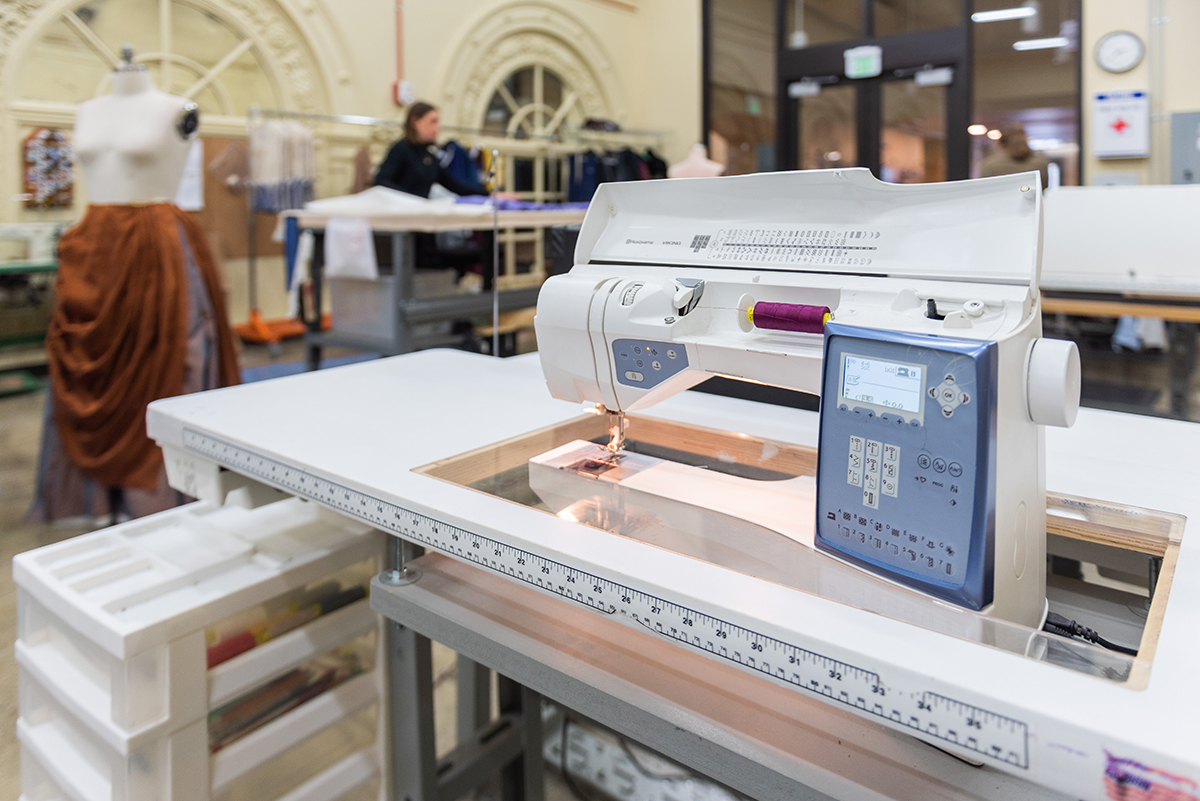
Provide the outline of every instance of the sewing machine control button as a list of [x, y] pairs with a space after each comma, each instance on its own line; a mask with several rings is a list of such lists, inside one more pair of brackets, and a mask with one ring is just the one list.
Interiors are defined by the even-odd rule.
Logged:
[[910, 426], [915, 429], [920, 427], [920, 425], [921, 425], [919, 420], [914, 419], [910, 421]]
[[937, 398], [939, 393], [939, 387], [932, 387], [927, 391], [931, 398]]
[[666, 352], [669, 359], [674, 359], [678, 356], [674, 349], [670, 349]]
[[633, 349], [633, 350], [635, 354], [639, 354], [642, 352], [640, 347], [636, 346]]
[[881, 450], [881, 442], [873, 441], [868, 440], [866, 443], [866, 455], [873, 457], [879, 457]]
[[862, 486], [862, 477], [861, 470], [852, 467], [848, 468], [847, 483], [854, 486]]
[[865, 460], [865, 469], [868, 474], [878, 475], [880, 466], [879, 459], [876, 457], [872, 457], [868, 456]]
[[944, 382], [948, 384], [953, 384], [956, 380], [953, 374], [947, 373], [944, 378]]
[[639, 368], [644, 366], [644, 364], [643, 360], [639, 359], [635, 361], [636, 366], [640, 367]]
[[889, 444], [885, 444], [883, 447], [883, 457], [885, 463], [894, 462], [898, 461], [900, 449], [897, 446]]
[[881, 482], [883, 494], [893, 497], [897, 497], [897, 484], [894, 480], [884, 477]]
[[948, 466], [948, 470], [950, 475], [957, 478], [961, 476], [963, 471], [962, 465], [956, 462], [951, 462]]
[[953, 407], [946, 406], [942, 408], [942, 413], [944, 418], [948, 418], [952, 417], [953, 413]]
[[651, 365], [654, 370], [661, 370], [662, 366], [660, 361], [654, 360]]
[[897, 473], [897, 464], [889, 462], [884, 462], [882, 472], [883, 476], [887, 479], [894, 479]]
[[858, 469], [862, 467], [862, 456], [858, 454], [851, 453], [849, 457], [849, 464], [851, 468]]
[[917, 459], [918, 466], [922, 469], [926, 469], [930, 467], [931, 463], [931, 459], [928, 455], [924, 454], [920, 454]]
[[850, 452], [855, 453], [861, 452], [864, 445], [864, 441], [861, 437], [855, 436], [850, 436], [849, 440], [850, 446]]
[[871, 508], [878, 509], [878, 495], [875, 490], [867, 489], [863, 489], [863, 505]]
[[867, 473], [864, 477], [863, 488], [871, 490], [878, 490], [878, 475], [876, 474]]
[[964, 392], [960, 392], [958, 399], [960, 404], [966, 404], [970, 402], [970, 397], [968, 393]]
[[[631, 371], [626, 371], [623, 376], [628, 380], [636, 382], [640, 382], [644, 380], [644, 376], [641, 372]], [[640, 367], [640, 361], [639, 364]]]
[[934, 458], [932, 465], [934, 470], [938, 473], [942, 473], [946, 471], [947, 467], [945, 460], [940, 458]]
[[957, 398], [958, 392], [951, 387], [944, 387], [940, 392], [939, 399], [941, 403], [946, 404], [953, 403]]

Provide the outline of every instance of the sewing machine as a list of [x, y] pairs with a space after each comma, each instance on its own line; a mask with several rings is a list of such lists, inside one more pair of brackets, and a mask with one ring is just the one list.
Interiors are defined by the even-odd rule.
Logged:
[[[624, 413], [651, 406], [716, 374], [818, 394], [822, 398], [815, 510], [798, 503], [790, 514], [817, 548], [896, 583], [974, 611], [1038, 628], [1045, 616], [1045, 500], [1043, 425], [1070, 426], [1078, 407], [1080, 368], [1074, 343], [1042, 339], [1038, 289], [1041, 211], [1040, 184], [1029, 175], [914, 187], [884, 184], [860, 169], [746, 176], [696, 182], [604, 186], [588, 211], [571, 273], [547, 280], [540, 296], [536, 326], [546, 383], [555, 398], [592, 404], [613, 415], [612, 457], [592, 452], [590, 458], [616, 466]], [[750, 492], [770, 505], [771, 487], [713, 486], [703, 472], [676, 471], [660, 493], [677, 498], [697, 483], [705, 485], [698, 498]]]
[[[157, 402], [147, 411], [150, 434], [162, 444], [172, 487], [219, 504], [242, 484], [302, 497], [424, 548], [405, 584], [373, 583], [372, 605], [410, 627], [460, 609], [460, 629], [490, 644], [472, 656], [620, 730], [638, 709], [664, 721], [653, 742], [701, 768], [717, 772], [709, 746], [719, 741], [754, 765], [755, 779], [720, 773], [732, 786], [769, 798], [775, 769], [837, 797], [923, 797], [970, 786], [975, 796], [1103, 798], [1129, 785], [1200, 794], [1193, 724], [1200, 707], [1192, 678], [1200, 653], [1191, 622], [1200, 609], [1200, 550], [1182, 534], [1200, 514], [1195, 425], [1084, 410], [1075, 429], [1046, 429], [1048, 461], [1042, 463], [1043, 424], [1071, 422], [1074, 396], [1071, 350], [1038, 339], [1039, 189], [1020, 176], [920, 187], [884, 186], [858, 170], [604, 186], [588, 213], [572, 273], [546, 284], [537, 324], [542, 355], [505, 360], [439, 350]], [[827, 512], [849, 511], [863, 538], [920, 524], [933, 499], [954, 494], [972, 513], [952, 518], [957, 598], [935, 572], [907, 571], [870, 543], [846, 541]], [[824, 393], [821, 414], [680, 390], [712, 373]], [[1150, 570], [1150, 597], [1045, 578], [1043, 548], [1060, 557]], [[1137, 657], [1040, 630], [1047, 599], [1051, 606], [1138, 650]], [[868, 449], [857, 477], [850, 458], [856, 437], [880, 444], [878, 509], [870, 507]], [[613, 452], [608, 415], [580, 414], [579, 401], [627, 422], [628, 447]], [[882, 483], [889, 462], [912, 484], [888, 496]], [[439, 605], [415, 620], [394, 611], [423, 598]], [[1021, 503], [1025, 509], [1024, 574], [1016, 578]], [[978, 772], [913, 738], [988, 767]], [[600, 677], [592, 669], [602, 659], [620, 675]], [[753, 737], [726, 737], [742, 725], [756, 727]], [[556, 632], [562, 648], [533, 641]], [[488, 650], [506, 637], [508, 657]], [[606, 698], [625, 698], [619, 717]]]

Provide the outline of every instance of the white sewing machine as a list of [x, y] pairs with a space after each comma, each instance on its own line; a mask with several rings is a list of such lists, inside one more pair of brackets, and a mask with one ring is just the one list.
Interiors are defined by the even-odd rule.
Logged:
[[[639, 709], [664, 686], [692, 680], [696, 690], [653, 708], [689, 742], [710, 744], [744, 721], [766, 721], [754, 764], [775, 765], [782, 748], [802, 753], [804, 783], [819, 788], [857, 770], [878, 796], [921, 798], [972, 786], [975, 797], [1038, 797], [1106, 798], [1131, 785], [1200, 795], [1200, 763], [1192, 731], [1200, 706], [1193, 678], [1200, 651], [1192, 622], [1200, 610], [1200, 548], [1182, 534], [1200, 514], [1195, 458], [1200, 429], [1188, 424], [1084, 410], [1075, 429], [1047, 431], [1049, 462], [1043, 468], [1042, 423], [1069, 423], [1074, 406], [1071, 352], [1038, 339], [1039, 192], [1020, 176], [933, 186], [883, 186], [859, 170], [606, 186], [583, 224], [576, 268], [544, 287], [538, 337], [555, 395], [622, 413], [670, 396], [629, 416], [629, 453], [609, 452], [606, 420], [547, 394], [537, 357], [494, 359], [451, 351], [432, 351], [157, 402], [147, 411], [150, 434], [163, 445], [171, 485], [217, 503], [246, 480], [299, 496], [428, 549], [416, 584], [372, 587], [372, 605], [443, 593], [479, 637], [492, 638], [520, 608], [533, 617], [513, 629], [514, 647], [548, 669], [574, 673], [605, 653], [625, 673], [579, 697], [649, 686], [628, 696]], [[1150, 597], [1045, 579], [1043, 539], [1054, 555], [1153, 566]], [[709, 374], [743, 376], [825, 395], [822, 414], [677, 390]], [[1084, 619], [1112, 640], [1138, 649], [1137, 657], [1039, 631], [1047, 598], [1053, 611]], [[942, 562], [942, 574], [910, 569], [889, 549], [896, 528]], [[622, 636], [603, 640], [580, 621], [565, 631], [562, 653], [531, 643], [562, 619], [564, 608]], [[467, 588], [487, 582], [495, 595], [459, 599], [440, 571], [452, 559]], [[898, 735], [909, 735], [989, 767], [973, 775], [957, 760]], [[770, 307], [763, 302], [829, 307], [833, 317]], [[886, 495], [888, 463], [910, 484]], [[706, 706], [717, 697], [738, 710], [730, 717], [714, 716]], [[923, 522], [940, 513], [938, 538], [921, 542]], [[916, 772], [930, 777], [929, 792], [905, 791]], [[644, 676], [649, 651], [662, 654], [662, 672]], [[765, 319], [823, 334], [754, 327]], [[852, 466], [856, 437], [862, 439], [862, 466]], [[871, 442], [880, 443], [879, 465], [869, 464]], [[674, 653], [705, 658], [674, 663]]]
[[[541, 291], [536, 324], [543, 370], [552, 395], [564, 400], [593, 403], [614, 414], [619, 438], [622, 413], [650, 406], [717, 374], [821, 395], [816, 508], [796, 502], [791, 519], [819, 549], [922, 593], [1037, 629], [1045, 616], [1045, 502], [1043, 425], [1070, 426], [1078, 407], [1080, 368], [1074, 343], [1042, 339], [1038, 291], [1041, 213], [1040, 184], [1028, 175], [922, 186], [887, 185], [856, 169], [602, 187], [588, 211], [571, 273], [549, 279]], [[700, 495], [754, 493], [771, 506], [772, 487], [759, 481], [712, 487], [704, 471], [675, 471], [660, 493], [678, 498], [700, 484]], [[580, 442], [549, 455], [553, 459], [579, 452]]]

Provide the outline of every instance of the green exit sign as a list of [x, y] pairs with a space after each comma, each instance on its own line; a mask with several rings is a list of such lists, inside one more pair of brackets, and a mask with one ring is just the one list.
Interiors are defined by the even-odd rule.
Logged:
[[858, 79], [874, 77], [880, 75], [882, 71], [882, 51], [879, 46], [871, 45], [867, 45], [844, 50], [845, 74], [849, 79]]

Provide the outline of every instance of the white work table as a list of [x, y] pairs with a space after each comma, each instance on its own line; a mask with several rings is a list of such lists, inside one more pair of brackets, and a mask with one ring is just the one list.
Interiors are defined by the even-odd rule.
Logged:
[[[1163, 770], [1198, 764], [1200, 695], [1193, 678], [1200, 651], [1193, 624], [1200, 607], [1200, 542], [1183, 541], [1149, 684], [1137, 690], [866, 613], [578, 525], [422, 474], [412, 469], [576, 417], [580, 407], [550, 398], [536, 356], [500, 360], [450, 351], [427, 352], [156, 402], [148, 413], [150, 434], [165, 446], [173, 483], [200, 492], [214, 463], [396, 532], [402, 515], [422, 516], [585, 568], [627, 586], [650, 587], [703, 609], [734, 610], [732, 621], [751, 620], [771, 634], [804, 620], [802, 636], [830, 644], [825, 652], [861, 660], [870, 649], [887, 649], [894, 676], [912, 676], [1010, 717], [1037, 721], [1028, 734], [1035, 757], [1022, 772], [972, 767], [911, 737], [792, 688], [769, 681], [477, 566], [436, 553], [423, 556], [419, 581], [397, 589], [373, 586], [372, 605], [384, 615], [755, 798], [1062, 798], [1044, 786], [1065, 769], [1084, 777], [1074, 797], [1104, 798], [1104, 752], [1111, 757], [1167, 756]], [[1083, 409], [1073, 430], [1047, 430], [1047, 488], [1052, 491], [1177, 513], [1193, 521], [1200, 512], [1199, 425]], [[667, 419], [815, 447], [816, 414], [697, 393], [684, 393], [647, 411]], [[335, 482], [344, 498], [309, 490], [316, 482]], [[1064, 752], [1047, 767], [1045, 746]], [[1095, 735], [1073, 741], [1065, 733], [1079, 730]]]

